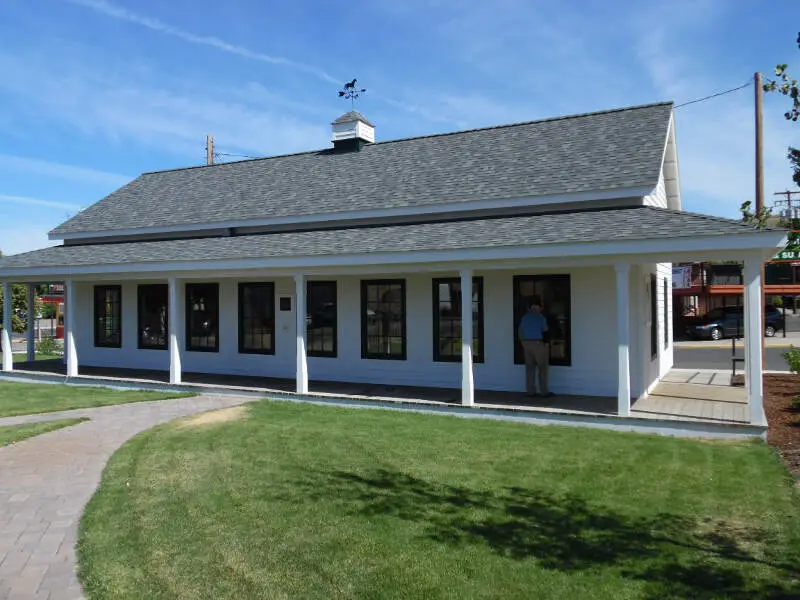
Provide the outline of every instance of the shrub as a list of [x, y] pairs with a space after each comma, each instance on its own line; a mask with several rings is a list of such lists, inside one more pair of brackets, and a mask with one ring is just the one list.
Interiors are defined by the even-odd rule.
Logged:
[[44, 355], [49, 355], [53, 356], [61, 354], [61, 349], [53, 337], [45, 337], [37, 343], [35, 349], [37, 354]]
[[800, 348], [795, 347], [791, 345], [790, 349], [782, 354], [783, 358], [787, 361], [790, 371], [795, 374], [800, 373]]

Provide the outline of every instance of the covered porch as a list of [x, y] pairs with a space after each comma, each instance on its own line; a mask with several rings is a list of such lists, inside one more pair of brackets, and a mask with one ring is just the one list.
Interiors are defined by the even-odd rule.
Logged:
[[[460, 389], [419, 386], [403, 386], [325, 381], [311, 381], [313, 392], [297, 395], [295, 379], [200, 373], [184, 373], [183, 382], [178, 386], [170, 383], [169, 371], [103, 367], [83, 367], [79, 376], [71, 378], [66, 377], [66, 366], [60, 359], [17, 363], [15, 372], [9, 377], [13, 380], [70, 383], [76, 385], [102, 385], [114, 387], [156, 389], [178, 389], [200, 393], [256, 394], [279, 398], [301, 398], [314, 401], [366, 402], [375, 405], [445, 409], [463, 406]], [[629, 415], [624, 422], [634, 429], [653, 430], [664, 432], [680, 431], [683, 424], [690, 423], [696, 426], [692, 431], [718, 433], [762, 435], [765, 428], [750, 425], [747, 395], [744, 387], [732, 387], [724, 382], [725, 373], [702, 373], [697, 376], [682, 370], [672, 370], [647, 396], [633, 401]], [[486, 390], [475, 390], [473, 408], [479, 411], [511, 415], [539, 415], [560, 416], [562, 424], [580, 424], [588, 418], [601, 425], [611, 417], [618, 417], [617, 399], [612, 397], [567, 395], [558, 395], [551, 398], [531, 398], [522, 393]], [[694, 378], [703, 383], [686, 383]]]
[[[64, 281], [66, 290], [65, 363], [57, 376], [75, 381], [104, 380], [112, 368], [111, 382], [142, 379], [151, 385], [233, 387], [246, 376], [247, 390], [397, 402], [533, 413], [562, 414], [650, 421], [743, 422], [760, 428], [766, 425], [762, 403], [761, 338], [761, 265], [783, 241], [783, 232], [755, 230], [739, 222], [646, 207], [463, 222], [400, 226], [331, 232], [278, 233], [265, 235], [57, 247], [3, 260], [0, 275], [7, 298], [13, 282]], [[726, 408], [742, 408], [740, 401], [708, 400], [699, 412], [686, 403], [682, 408], [658, 388], [671, 367], [671, 328], [658, 315], [669, 315], [668, 263], [696, 260], [739, 260], [745, 263], [745, 354], [746, 408], [735, 415]], [[557, 398], [542, 400], [522, 396], [523, 369], [513, 350], [519, 279], [568, 276], [565, 292], [572, 316], [565, 329], [565, 362], [557, 367], [561, 383]], [[163, 287], [166, 328], [160, 352], [137, 345], [136, 311], [121, 311], [120, 345], [106, 348], [90, 341], [96, 321], [89, 309], [97, 287], [119, 287], [118, 304], [136, 307], [136, 287], [155, 283]], [[237, 286], [250, 282], [273, 282], [269, 297], [288, 306], [271, 330], [280, 350], [255, 355], [236, 348], [237, 327], [241, 346], [241, 308], [237, 323]], [[451, 319], [458, 321], [447, 362], [438, 361], [431, 347], [431, 284], [442, 278], [457, 283], [460, 298], [474, 298], [478, 284], [486, 291], [486, 340], [476, 348], [475, 302], [453, 302]], [[317, 281], [336, 283], [339, 345], [331, 356], [309, 356], [308, 284]], [[363, 284], [377, 285], [391, 279], [402, 295], [403, 322], [386, 337], [386, 356], [373, 356], [365, 342], [370, 300]], [[223, 308], [214, 338], [199, 341], [210, 346], [199, 349], [187, 328], [187, 288], [201, 284], [218, 288]], [[9, 334], [3, 330], [3, 372], [13, 373]], [[10, 302], [5, 304], [5, 323], [11, 322]], [[659, 307], [657, 293], [665, 299]]]

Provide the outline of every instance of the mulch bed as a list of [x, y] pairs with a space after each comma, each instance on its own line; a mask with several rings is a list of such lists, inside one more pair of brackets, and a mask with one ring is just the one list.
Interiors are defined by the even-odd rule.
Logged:
[[777, 448], [788, 468], [796, 478], [800, 480], [800, 401], [793, 407], [793, 403], [800, 394], [800, 375], [764, 375], [764, 407], [768, 423], [767, 442]]

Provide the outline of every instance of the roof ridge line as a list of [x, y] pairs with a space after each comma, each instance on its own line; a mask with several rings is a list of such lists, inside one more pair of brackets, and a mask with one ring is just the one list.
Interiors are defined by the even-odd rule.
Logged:
[[[427, 134], [374, 142], [365, 146], [367, 148], [374, 146], [424, 139], [442, 137], [530, 125], [539, 123], [552, 122], [622, 112], [652, 108], [659, 106], [674, 106], [674, 101], [662, 101], [645, 104], [595, 111], [537, 119], [519, 122], [466, 129], [449, 132]], [[283, 158], [330, 151], [330, 148], [325, 148], [284, 154], [252, 158], [243, 160], [201, 165], [193, 165], [168, 169], [161, 169], [142, 172], [140, 176], [153, 174], [224, 166], [245, 163]]]

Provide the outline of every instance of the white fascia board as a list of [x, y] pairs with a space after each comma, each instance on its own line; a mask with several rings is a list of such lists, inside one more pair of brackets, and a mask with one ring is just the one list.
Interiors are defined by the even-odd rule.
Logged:
[[257, 219], [224, 221], [198, 224], [177, 225], [166, 227], [150, 227], [61, 234], [50, 232], [47, 237], [51, 240], [93, 239], [107, 237], [120, 237], [138, 235], [196, 232], [232, 228], [287, 225], [328, 224], [332, 222], [359, 219], [376, 219], [418, 215], [423, 216], [454, 212], [514, 208], [526, 206], [534, 207], [597, 200], [607, 200], [619, 198], [643, 197], [652, 191], [649, 186], [631, 188], [621, 188], [612, 190], [541, 196], [461, 202], [379, 209], [347, 211], [306, 215], [294, 215]]
[[12, 279], [16, 277], [50, 277], [131, 273], [151, 274], [156, 273], [197, 272], [261, 269], [288, 269], [297, 270], [365, 266], [439, 264], [458, 263], [479, 264], [484, 262], [589, 257], [611, 257], [633, 263], [642, 262], [669, 262], [668, 257], [682, 255], [707, 256], [711, 254], [723, 254], [732, 259], [758, 253], [768, 259], [786, 244], [786, 232], [767, 231], [735, 235], [595, 242], [525, 246], [408, 252], [387, 252], [315, 256], [271, 257], [216, 260], [133, 263], [58, 267], [10, 268], [0, 269], [0, 279]]

